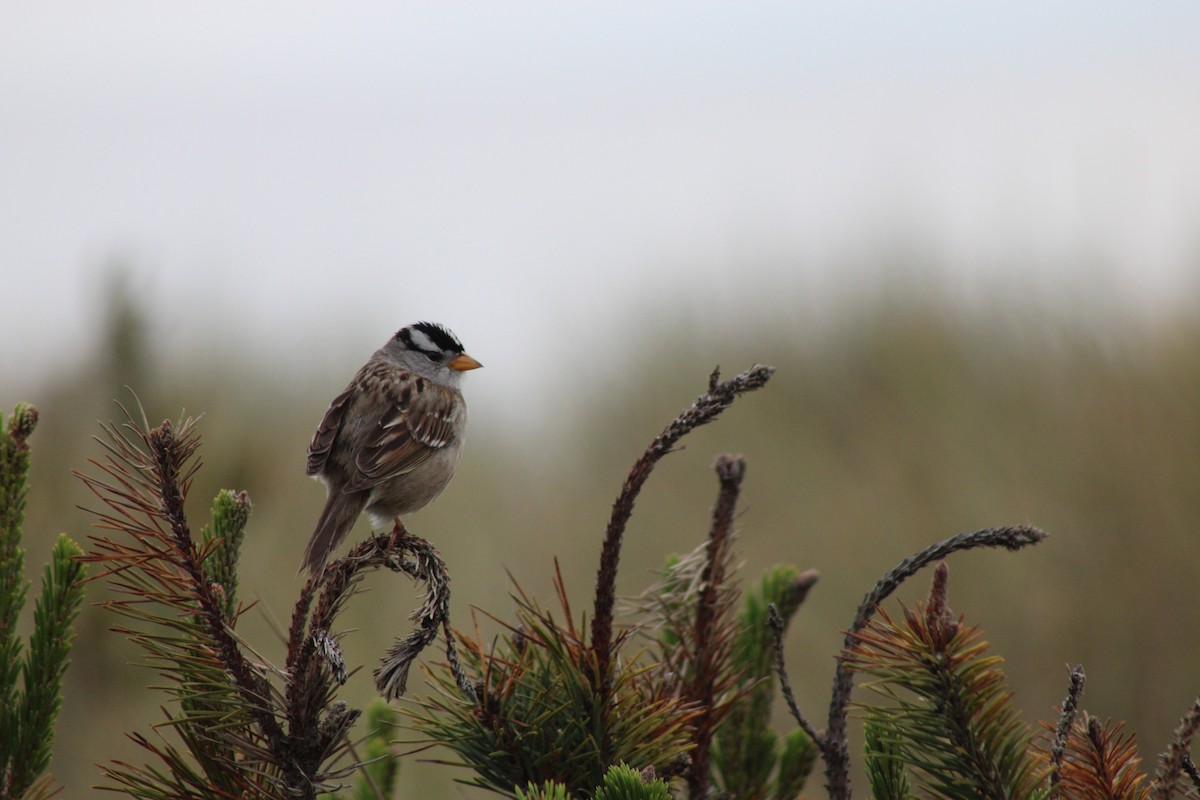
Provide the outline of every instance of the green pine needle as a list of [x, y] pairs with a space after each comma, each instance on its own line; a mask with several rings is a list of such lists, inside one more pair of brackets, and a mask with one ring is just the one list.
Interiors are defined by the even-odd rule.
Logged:
[[911, 795], [898, 742], [895, 738], [894, 733], [883, 720], [869, 712], [864, 727], [866, 758], [866, 767], [873, 800], [909, 800]]
[[772, 665], [773, 644], [767, 622], [769, 605], [775, 604], [786, 620], [798, 609], [800, 596], [796, 587], [812, 585], [795, 567], [778, 565], [769, 569], [757, 586], [745, 592], [738, 618], [738, 634], [735, 640], [733, 656], [735, 666], [751, 688], [735, 705], [718, 730], [713, 753], [713, 763], [720, 786], [735, 797], [751, 800], [762, 800], [768, 797], [789, 800], [799, 795], [815, 762], [815, 748], [806, 734], [798, 730], [789, 735], [781, 750], [778, 736], [769, 726], [775, 687]]
[[818, 752], [812, 740], [803, 730], [795, 729], [788, 734], [785, 740], [783, 752], [779, 756], [777, 774], [773, 791], [771, 796], [776, 800], [792, 800], [800, 795], [817, 760]]
[[655, 779], [648, 783], [644, 782], [640, 773], [623, 763], [609, 768], [605, 774], [603, 783], [594, 793], [594, 800], [672, 800], [666, 781]]
[[677, 698], [658, 696], [650, 678], [654, 670], [642, 659], [613, 659], [609, 680], [597, 679], [599, 668], [578, 627], [560, 624], [521, 595], [518, 599], [517, 621], [489, 652], [478, 641], [463, 637], [463, 665], [479, 687], [480, 706], [465, 702], [449, 669], [427, 670], [439, 690], [420, 704], [405, 710], [410, 724], [424, 739], [448, 747], [475, 773], [470, 782], [508, 796], [518, 787], [554, 780], [564, 783], [572, 797], [581, 796], [600, 784], [609, 765], [622, 762], [662, 768], [691, 748], [689, 723], [695, 711]]
[[5, 428], [0, 414], [0, 779], [7, 768], [12, 755], [11, 746], [19, 738], [17, 706], [18, 680], [21, 668], [22, 643], [16, 632], [17, 619], [26, 602], [28, 586], [24, 573], [24, 551], [20, 546], [27, 492], [27, 477], [29, 465], [29, 451], [25, 441], [36, 422], [36, 413], [28, 406], [18, 405]]
[[569, 800], [565, 785], [554, 781], [547, 781], [539, 786], [529, 783], [524, 790], [517, 788], [515, 793], [517, 800]]
[[37, 411], [31, 406], [18, 404], [5, 429], [0, 423], [0, 789], [6, 797], [47, 797], [55, 791], [52, 779], [42, 775], [50, 765], [55, 721], [61, 702], [61, 683], [68, 665], [73, 633], [71, 626], [81, 607], [85, 569], [79, 559], [83, 551], [64, 534], [57, 540], [42, 579], [42, 589], [34, 607], [34, 627], [26, 652], [15, 632], [16, 620], [25, 603], [29, 584], [24, 577], [24, 554], [20, 545], [28, 487], [29, 449], [27, 440], [37, 424]]
[[211, 581], [220, 586], [224, 597], [224, 609], [226, 618], [232, 620], [236, 619], [238, 582], [237, 577], [237, 563], [251, 509], [251, 504], [247, 493], [221, 490], [214, 500], [211, 513], [211, 523], [202, 531], [202, 544], [209, 551], [204, 561], [204, 568]]
[[1150, 794], [1149, 782], [1142, 768], [1134, 733], [1125, 730], [1124, 723], [1098, 720], [1084, 712], [1070, 729], [1063, 755], [1059, 796], [1076, 800], [1145, 800]]
[[954, 800], [1040, 798], [1045, 795], [1043, 768], [1031, 752], [1032, 733], [1020, 719], [1012, 703], [998, 657], [986, 655], [987, 646], [979, 630], [953, 618], [944, 604], [944, 574], [940, 575], [942, 593], [895, 622], [880, 609], [877, 620], [858, 634], [848, 664], [875, 679], [869, 686], [886, 701], [866, 708], [869, 720], [889, 734], [876, 740], [876, 768], [882, 769], [881, 758], [895, 759], [907, 768], [910, 778], [932, 797]]
[[[348, 797], [354, 800], [385, 800], [393, 796], [396, 779], [399, 773], [400, 759], [392, 750], [390, 732], [397, 724], [398, 713], [383, 698], [375, 698], [366, 710], [366, 723], [367, 733], [360, 745], [364, 764], [360, 767], [352, 790]], [[338, 800], [335, 794], [320, 795], [323, 800]]]
[[24, 690], [19, 707], [21, 742], [13, 757], [14, 774], [23, 774], [31, 779], [49, 767], [54, 722], [61, 703], [61, 682], [67, 668], [73, 635], [71, 625], [82, 605], [84, 568], [78, 557], [82, 555], [82, 549], [65, 535], [60, 535], [44, 574], [42, 592], [35, 605], [34, 628], [27, 657], [23, 665]]

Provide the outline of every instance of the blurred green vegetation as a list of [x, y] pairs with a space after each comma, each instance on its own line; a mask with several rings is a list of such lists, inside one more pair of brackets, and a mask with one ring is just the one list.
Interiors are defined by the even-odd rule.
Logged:
[[[633, 460], [658, 430], [701, 391], [715, 363], [731, 373], [758, 360], [779, 368], [770, 386], [689, 439], [688, 449], [665, 460], [643, 494], [626, 537], [620, 590], [633, 595], [649, 583], [667, 553], [688, 551], [705, 537], [714, 491], [709, 466], [716, 452], [737, 451], [748, 456], [739, 547], [750, 577], [778, 562], [818, 568], [823, 578], [789, 629], [788, 662], [800, 705], [818, 720], [827, 706], [835, 651], [860, 599], [878, 576], [908, 553], [951, 533], [1003, 523], [1033, 523], [1052, 533], [1047, 543], [1018, 555], [990, 553], [961, 555], [954, 564], [954, 607], [979, 621], [1006, 668], [1026, 718], [1053, 718], [1066, 684], [1066, 663], [1083, 662], [1089, 676], [1087, 706], [1094, 714], [1128, 720], [1146, 754], [1159, 752], [1198, 687], [1200, 612], [1195, 582], [1200, 554], [1200, 316], [1181, 315], [1147, 324], [1113, 315], [1064, 319], [1048, 306], [964, 310], [914, 291], [895, 303], [878, 300], [823, 312], [824, 322], [730, 307], [674, 320], [651, 314], [656, 347], [632, 349], [638, 363], [553, 383], [564, 410], [552, 437], [531, 428], [523, 438], [474, 426], [461, 473], [443, 499], [410, 521], [411, 529], [435, 543], [452, 569], [456, 624], [469, 627], [470, 604], [511, 617], [505, 566], [531, 595], [550, 597], [552, 558], [557, 555], [577, 610], [589, 599], [608, 508]], [[347, 364], [340, 374], [285, 374], [251, 351], [175, 360], [147, 345], [147, 320], [132, 286], [113, 285], [106, 329], [82, 367], [62, 371], [31, 397], [0, 397], [0, 403], [34, 402], [42, 413], [26, 525], [30, 532], [66, 530], [81, 543], [88, 534], [90, 497], [69, 472], [100, 456], [96, 420], [121, 418], [114, 397], [138, 414], [127, 385], [136, 391], [154, 424], [182, 409], [201, 414], [203, 468], [188, 499], [194, 520], [203, 520], [218, 488], [247, 489], [255, 506], [241, 560], [241, 595], [260, 602], [238, 629], [276, 662], [284, 649], [279, 637], [302, 581], [294, 574], [324, 492], [303, 476], [304, 450], [321, 412], [359, 364]], [[127, 667], [139, 654], [107, 629], [116, 620], [89, 606], [80, 617], [52, 770], [71, 797], [88, 796], [102, 760], [142, 758], [122, 733], [158, 720], [152, 671]], [[375, 664], [415, 603], [416, 588], [393, 576], [377, 576], [343, 619], [358, 630], [343, 642], [348, 664]], [[451, 783], [457, 772], [408, 760], [400, 772], [400, 796], [472, 796]], [[359, 673], [345, 688], [347, 702], [364, 708], [373, 692], [368, 673]], [[52, 541], [26, 541], [32, 572]], [[101, 584], [92, 584], [89, 604], [104, 600]]]

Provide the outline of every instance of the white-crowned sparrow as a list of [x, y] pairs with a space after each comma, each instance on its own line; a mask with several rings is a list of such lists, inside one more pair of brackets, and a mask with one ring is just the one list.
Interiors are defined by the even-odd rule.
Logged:
[[303, 563], [312, 575], [319, 575], [333, 550], [341, 543], [365, 509], [379, 527], [422, 507], [438, 496], [453, 477], [459, 462], [467, 421], [466, 406], [459, 386], [462, 372], [483, 366], [465, 352], [457, 337], [443, 325], [419, 321], [398, 331], [358, 372], [344, 392], [332, 401], [308, 447], [307, 474], [325, 482], [328, 499], [309, 541]]

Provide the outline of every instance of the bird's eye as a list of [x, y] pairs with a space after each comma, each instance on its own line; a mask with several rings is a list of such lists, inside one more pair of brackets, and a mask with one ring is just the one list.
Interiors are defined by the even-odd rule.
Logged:
[[433, 363], [438, 363], [443, 360], [445, 354], [438, 352], [422, 351], [425, 356]]

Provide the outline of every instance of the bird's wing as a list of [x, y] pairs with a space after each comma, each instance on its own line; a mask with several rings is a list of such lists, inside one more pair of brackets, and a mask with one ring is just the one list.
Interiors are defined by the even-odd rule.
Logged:
[[453, 390], [412, 375], [408, 375], [388, 386], [385, 393], [390, 401], [389, 407], [365, 441], [356, 459], [354, 473], [345, 491], [357, 491], [373, 487], [390, 478], [411, 471], [437, 452], [453, 443], [456, 424], [463, 411], [461, 396]]
[[332, 447], [341, 427], [354, 392], [354, 383], [334, 399], [325, 414], [311, 440], [308, 448], [306, 474], [312, 476], [322, 473]]

